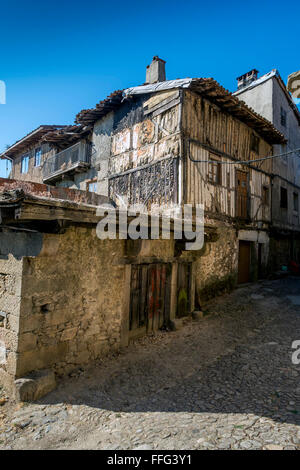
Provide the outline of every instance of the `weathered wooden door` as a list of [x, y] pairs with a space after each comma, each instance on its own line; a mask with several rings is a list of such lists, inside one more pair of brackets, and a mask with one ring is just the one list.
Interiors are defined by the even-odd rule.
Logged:
[[258, 243], [258, 275], [258, 279], [262, 279], [263, 278], [263, 274], [262, 257], [262, 253], [263, 245], [262, 243]]
[[191, 271], [191, 263], [178, 263], [177, 282], [177, 302], [176, 317], [179, 318], [186, 316], [190, 313], [190, 293]]
[[239, 249], [238, 270], [238, 283], [246, 283], [250, 281], [250, 254], [251, 246], [250, 242], [244, 241], [239, 241]]
[[133, 265], [131, 277], [131, 295], [129, 325], [130, 331], [143, 329], [147, 332], [154, 331], [168, 325], [170, 316], [171, 273], [171, 265], [166, 263]]
[[248, 217], [248, 177], [247, 173], [242, 171], [236, 170], [236, 215], [237, 217], [246, 218]]

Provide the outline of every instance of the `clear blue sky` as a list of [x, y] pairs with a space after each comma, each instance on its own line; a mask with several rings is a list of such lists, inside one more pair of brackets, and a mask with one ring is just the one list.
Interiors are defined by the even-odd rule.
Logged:
[[[82, 109], [92, 107], [114, 90], [143, 83], [145, 79], [145, 68], [155, 54], [167, 61], [166, 66], [167, 79], [190, 77], [213, 77], [232, 92], [236, 85], [235, 78], [253, 68], [257, 68], [262, 74], [277, 67], [285, 81], [289, 73], [300, 69], [299, 32], [300, 0], [291, 0], [286, 3], [276, 0], [228, 1], [167, 1], [161, 0], [124, 2], [118, 1], [101, 1], [54, 0], [47, 2], [9, 0], [1, 3], [1, 19], [0, 40], [1, 48], [0, 79], [7, 83], [7, 105], [0, 105], [0, 150], [4, 150], [7, 144], [11, 144], [41, 124], [64, 124], [73, 123], [76, 113]], [[0, 165], [0, 176], [4, 176], [5, 166], [2, 161]]]

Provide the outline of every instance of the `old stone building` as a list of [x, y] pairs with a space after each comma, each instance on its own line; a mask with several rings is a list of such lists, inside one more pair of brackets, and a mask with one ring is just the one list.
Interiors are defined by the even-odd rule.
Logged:
[[[248, 107], [212, 79], [165, 80], [164, 61], [156, 57], [148, 68], [145, 85], [115, 92], [91, 109], [79, 112], [74, 126], [48, 129], [27, 142], [25, 137], [1, 155], [13, 159], [12, 177], [21, 179], [1, 181], [0, 279], [0, 340], [5, 351], [0, 371], [2, 378], [13, 387], [14, 382], [33, 371], [48, 369], [61, 374], [127, 344], [130, 339], [163, 327], [174, 327], [181, 318], [200, 308], [206, 299], [241, 282], [257, 279], [268, 270], [270, 229], [272, 221], [271, 198], [272, 161], [254, 162], [258, 157], [270, 156], [274, 144], [284, 145], [286, 139], [271, 123]], [[156, 240], [99, 240], [95, 227], [100, 218], [96, 213], [97, 207], [105, 202], [117, 206], [120, 212], [124, 207], [142, 204], [149, 209], [180, 211], [186, 204], [204, 206], [204, 246], [199, 250], [185, 250], [184, 240], [160, 238]], [[36, 147], [46, 149], [37, 178], [40, 184], [28, 183], [18, 171], [20, 158]], [[44, 376], [36, 383], [31, 377], [26, 383], [35, 390], [35, 396], [45, 392]], [[27, 179], [32, 179], [29, 164]]]
[[12, 165], [10, 177], [13, 178], [25, 181], [42, 182], [43, 178], [42, 169], [45, 161], [50, 157], [56, 153], [56, 150], [41, 139], [51, 131], [64, 128], [65, 126], [41, 125], [7, 149], [0, 155], [0, 158], [4, 158], [9, 159], [12, 163]]
[[272, 179], [272, 268], [277, 269], [282, 265], [288, 265], [291, 260], [300, 263], [300, 231], [299, 210], [300, 176], [300, 151], [292, 151], [300, 148], [300, 113], [277, 70], [273, 70], [257, 79], [257, 71], [254, 70], [238, 78], [238, 91], [233, 94], [238, 97], [260, 114], [270, 121], [286, 137], [286, 143], [279, 145], [274, 145], [274, 155], [290, 152], [287, 156], [272, 159], [271, 169]]

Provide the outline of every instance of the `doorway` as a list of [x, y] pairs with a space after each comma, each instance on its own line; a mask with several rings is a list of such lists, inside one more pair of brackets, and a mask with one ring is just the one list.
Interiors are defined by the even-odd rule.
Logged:
[[239, 247], [238, 268], [238, 282], [239, 284], [246, 283], [250, 281], [250, 272], [251, 250], [251, 242], [247, 241], [244, 241], [240, 240], [239, 243]]
[[191, 307], [190, 304], [191, 277], [191, 263], [178, 263], [177, 280], [177, 300], [176, 317], [181, 318], [186, 316], [190, 314]]
[[168, 325], [170, 317], [171, 278], [172, 265], [169, 263], [156, 263], [154, 264], [148, 264], [132, 265], [131, 274], [130, 309], [129, 320], [129, 328], [130, 332], [136, 332], [139, 334], [143, 334], [160, 329]]

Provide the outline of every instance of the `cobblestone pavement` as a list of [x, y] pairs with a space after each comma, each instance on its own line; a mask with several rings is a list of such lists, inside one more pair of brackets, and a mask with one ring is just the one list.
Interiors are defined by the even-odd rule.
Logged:
[[17, 404], [5, 399], [0, 400], [0, 445], [2, 449], [218, 449], [300, 449], [300, 365], [292, 365], [292, 342], [300, 339], [300, 306], [294, 301], [300, 293], [300, 279], [290, 278], [285, 280], [267, 281], [238, 289], [231, 294], [213, 300], [206, 306], [205, 317], [198, 321], [187, 321], [183, 328], [175, 332], [161, 332], [157, 335], [141, 339], [116, 356], [107, 358], [90, 368], [78, 371], [61, 380], [56, 390], [35, 404]]

